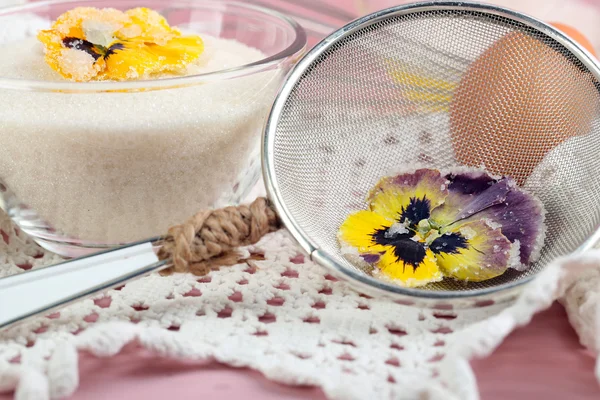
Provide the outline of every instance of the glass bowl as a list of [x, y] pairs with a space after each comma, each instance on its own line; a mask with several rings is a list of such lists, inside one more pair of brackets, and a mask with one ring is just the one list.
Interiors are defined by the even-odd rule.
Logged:
[[[236, 2], [187, 0], [98, 0], [94, 1], [48, 1], [0, 10], [0, 50], [5, 58], [0, 70], [0, 205], [20, 228], [44, 248], [66, 257], [81, 256], [92, 252], [165, 234], [170, 226], [181, 223], [200, 210], [237, 204], [244, 199], [260, 178], [260, 142], [263, 126], [277, 91], [287, 72], [305, 50], [306, 36], [302, 28], [288, 17], [268, 9]], [[191, 76], [126, 82], [72, 82], [62, 79], [48, 67], [44, 70], [41, 44], [30, 45], [39, 29], [45, 29], [62, 13], [80, 6], [126, 10], [137, 7], [148, 7], [161, 13], [171, 25], [200, 35], [206, 42], [206, 58], [219, 51], [227, 52], [227, 59], [217, 67]], [[239, 44], [225, 43], [216, 39], [230, 39]], [[240, 43], [253, 49], [240, 48]]]

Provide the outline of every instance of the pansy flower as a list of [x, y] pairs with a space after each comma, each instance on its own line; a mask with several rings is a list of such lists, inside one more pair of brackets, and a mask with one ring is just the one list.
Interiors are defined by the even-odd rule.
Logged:
[[178, 30], [169, 26], [165, 18], [156, 12], [146, 8], [135, 8], [123, 12], [110, 8], [100, 9], [88, 7], [79, 7], [66, 12], [57, 19], [50, 29], [39, 31], [38, 38], [45, 46], [45, 59], [48, 65], [67, 79], [76, 81], [109, 80], [121, 81], [146, 78], [161, 73], [182, 73], [189, 63], [197, 59], [204, 50], [204, 43], [198, 35], [184, 35]]
[[370, 192], [367, 199], [368, 207], [348, 216], [339, 229], [338, 236], [343, 252], [350, 259], [352, 254], [358, 253], [362, 261], [375, 267], [375, 275], [408, 287], [418, 287], [448, 277], [465, 281], [482, 281], [499, 276], [509, 268], [524, 270], [539, 257], [544, 238], [544, 210], [540, 201], [518, 187], [512, 179], [505, 177], [494, 177], [481, 170], [464, 168], [444, 173], [433, 169], [421, 169], [381, 179]]

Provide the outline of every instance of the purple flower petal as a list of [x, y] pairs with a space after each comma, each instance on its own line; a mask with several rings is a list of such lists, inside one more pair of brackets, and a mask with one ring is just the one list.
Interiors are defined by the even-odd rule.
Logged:
[[486, 190], [495, 183], [499, 181], [483, 171], [477, 170], [460, 170], [456, 172], [447, 174], [445, 177], [449, 180], [448, 190], [454, 192], [467, 195], [475, 194], [476, 195]]
[[456, 174], [449, 174], [445, 176], [448, 181], [448, 195], [445, 200], [444, 204], [432, 211], [431, 219], [441, 226], [445, 226], [467, 218], [480, 212], [490, 207], [504, 202], [508, 193], [516, 185], [513, 181], [506, 178], [497, 180], [483, 172], [477, 171], [469, 171]]
[[461, 220], [469, 217], [495, 205], [503, 203], [506, 200], [507, 196], [511, 189], [511, 182], [505, 179], [489, 187], [478, 195], [473, 195], [474, 197], [459, 213], [457, 216], [457, 220]]
[[521, 265], [513, 265], [514, 268], [521, 269], [528, 266], [538, 259], [545, 233], [544, 219], [545, 215], [542, 203], [534, 197], [518, 187], [511, 178], [495, 178], [482, 171], [477, 170], [469, 171], [462, 170], [447, 175], [449, 193], [444, 204], [432, 211], [431, 219], [440, 225], [445, 226], [462, 219], [463, 221], [486, 220], [501, 228], [502, 233], [511, 243], [520, 245], [520, 254], [519, 258]]
[[369, 254], [365, 253], [360, 255], [364, 262], [365, 262], [372, 265], [372, 264], [376, 264], [380, 260], [381, 256], [381, 254]]
[[504, 202], [498, 205], [489, 208], [478, 214], [478, 217], [488, 219], [500, 225], [503, 235], [513, 243], [520, 242], [520, 260], [523, 265], [527, 266], [538, 258], [543, 242], [545, 234], [545, 227], [544, 223], [545, 215], [543, 206], [540, 201], [534, 198], [526, 192], [517, 189], [509, 192]]

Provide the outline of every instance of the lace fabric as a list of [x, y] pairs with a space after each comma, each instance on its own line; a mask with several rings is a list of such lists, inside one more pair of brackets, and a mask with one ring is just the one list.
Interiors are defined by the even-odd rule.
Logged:
[[[165, 357], [193, 359], [212, 359], [234, 366], [246, 366], [260, 371], [270, 379], [283, 383], [320, 386], [330, 399], [362, 399], [366, 398], [413, 399], [425, 394], [431, 399], [478, 399], [477, 385], [467, 360], [489, 355], [515, 327], [527, 324], [536, 312], [545, 308], [564, 293], [571, 294], [563, 299], [585, 345], [596, 351], [596, 294], [588, 297], [588, 288], [598, 286], [600, 273], [597, 267], [600, 254], [591, 252], [583, 258], [558, 260], [528, 285], [514, 304], [485, 306], [468, 310], [421, 309], [362, 294], [334, 278], [303, 255], [286, 231], [282, 230], [267, 236], [257, 244], [243, 249], [246, 261], [200, 278], [187, 273], [164, 277], [154, 274], [63, 309], [0, 332], [0, 391], [14, 390], [18, 400], [59, 398], [74, 393], [78, 384], [77, 352], [83, 349], [103, 358], [115, 355], [128, 343], [135, 341]], [[4, 276], [59, 261], [56, 257], [45, 252], [25, 237], [2, 215], [2, 230], [0, 275]], [[581, 270], [591, 279], [578, 280]]]

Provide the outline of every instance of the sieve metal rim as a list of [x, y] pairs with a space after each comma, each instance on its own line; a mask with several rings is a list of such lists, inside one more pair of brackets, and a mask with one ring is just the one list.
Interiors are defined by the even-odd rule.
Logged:
[[[430, 291], [393, 285], [340, 265], [310, 239], [294, 220], [280, 194], [274, 163], [274, 141], [278, 123], [287, 101], [293, 89], [304, 73], [319, 56], [341, 40], [359, 30], [391, 17], [430, 11], [471, 11], [506, 18], [534, 29], [561, 44], [600, 81], [600, 65], [588, 51], [562, 32], [550, 25], [533, 17], [511, 9], [494, 5], [474, 2], [438, 1], [426, 1], [391, 7], [366, 15], [347, 24], [323, 39], [301, 58], [292, 69], [278, 92], [266, 121], [262, 139], [261, 155], [263, 176], [267, 194], [284, 225], [298, 244], [309, 256], [311, 260], [348, 280], [352, 281], [365, 288], [373, 289], [378, 292], [394, 296], [404, 296], [430, 300], [475, 299], [503, 292], [510, 295], [535, 278], [537, 274], [493, 287], [468, 291]], [[593, 234], [571, 254], [576, 254], [592, 249], [600, 240], [600, 225]]]

